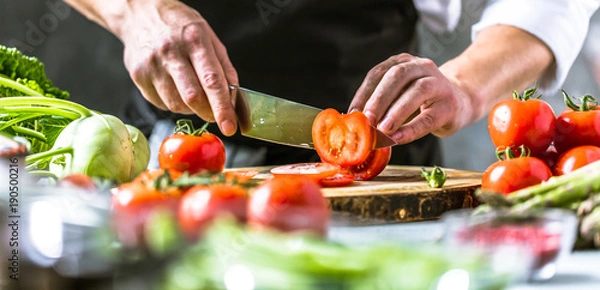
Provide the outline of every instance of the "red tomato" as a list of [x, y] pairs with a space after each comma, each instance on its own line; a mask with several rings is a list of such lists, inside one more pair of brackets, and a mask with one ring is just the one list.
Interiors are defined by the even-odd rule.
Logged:
[[354, 175], [341, 173], [336, 173], [336, 174], [332, 176], [326, 177], [320, 180], [319, 183], [322, 187], [341, 187], [349, 185], [353, 183], [355, 179]]
[[597, 105], [597, 103], [593, 97], [588, 95], [582, 97], [582, 104], [579, 106], [575, 105], [566, 92], [563, 91], [565, 102], [569, 108], [566, 109], [558, 116], [554, 136], [554, 144], [560, 154], [575, 146], [588, 145], [600, 146], [600, 109]]
[[95, 183], [92, 178], [84, 174], [79, 173], [75, 173], [66, 176], [58, 180], [56, 185], [60, 187], [64, 187], [81, 189], [91, 191], [96, 191], [97, 187]]
[[312, 130], [312, 137], [316, 151], [322, 160], [327, 163], [336, 164], [343, 166], [350, 166], [362, 163], [370, 153], [374, 143], [374, 132], [366, 116], [362, 113], [357, 111], [347, 114], [341, 114], [334, 109], [329, 108], [324, 110], [318, 114], [313, 123]]
[[546, 150], [553, 140], [556, 119], [552, 107], [544, 101], [534, 98], [529, 97], [534, 93], [525, 91], [524, 96], [520, 96], [515, 92], [515, 98], [498, 102], [491, 110], [488, 119], [488, 130], [492, 141], [495, 147], [506, 147], [510, 146], [514, 148], [523, 145], [530, 149], [532, 156], [537, 156]]
[[165, 191], [155, 189], [150, 182], [138, 182], [124, 183], [114, 190], [112, 198], [113, 210], [112, 222], [119, 240], [128, 247], [144, 247], [144, 238], [143, 233], [146, 222], [152, 213], [160, 209], [165, 209], [175, 213], [182, 192], [176, 188], [171, 188]]
[[328, 163], [316, 162], [310, 162], [306, 163], [301, 163], [278, 166], [271, 169], [270, 172], [273, 176], [296, 176], [300, 175], [302, 176], [309, 177], [315, 181], [319, 181], [324, 178], [332, 176], [339, 172], [339, 170], [342, 168], [338, 165]]
[[509, 194], [514, 191], [530, 186], [535, 185], [547, 180], [552, 176], [552, 172], [545, 162], [538, 158], [534, 157], [518, 157], [497, 161], [491, 165], [484, 171], [482, 179], [481, 189], [488, 191], [504, 194]]
[[181, 229], [187, 238], [191, 241], [197, 240], [203, 233], [206, 228], [219, 216], [225, 214], [229, 214], [236, 218], [240, 222], [246, 221], [247, 191], [240, 186], [228, 184], [213, 184], [211, 185], [198, 185], [187, 190], [182, 199], [179, 208], [178, 219]]
[[364, 181], [369, 180], [380, 174], [385, 168], [388, 164], [391, 158], [392, 151], [391, 147], [379, 148], [381, 149], [372, 150], [366, 160], [360, 164], [344, 168], [345, 171], [354, 176], [354, 180], [360, 180]]
[[[221, 172], [225, 168], [226, 153], [224, 145], [217, 136], [202, 129], [189, 133], [182, 130], [178, 121], [178, 127], [177, 132], [167, 137], [162, 143], [159, 149], [158, 158], [159, 164], [162, 169], [167, 169], [171, 171], [185, 172], [186, 171], [190, 174], [194, 174], [202, 171]], [[185, 123], [183, 124], [191, 127], [191, 124]]]
[[596, 146], [587, 145], [583, 145], [572, 148], [561, 154], [557, 160], [556, 164], [553, 168], [553, 173], [556, 175], [561, 175], [569, 173], [577, 169], [595, 161], [600, 160], [600, 147]]
[[298, 231], [304, 231], [313, 233], [324, 236], [327, 230], [330, 213], [329, 214], [328, 204], [321, 191], [319, 184], [311, 178], [300, 176], [288, 177], [290, 176], [277, 176], [273, 178], [265, 180], [251, 193], [247, 210], [249, 226], [253, 228], [268, 228], [275, 229], [287, 232]]

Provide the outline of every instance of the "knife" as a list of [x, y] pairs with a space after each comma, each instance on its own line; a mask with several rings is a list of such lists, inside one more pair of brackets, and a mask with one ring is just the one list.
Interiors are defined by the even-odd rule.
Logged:
[[[318, 108], [284, 99], [251, 90], [237, 86], [230, 86], [231, 93], [235, 100], [235, 109], [239, 124], [241, 135], [270, 142], [296, 147], [314, 149], [314, 145], [312, 139], [312, 126], [314, 118], [323, 110]], [[374, 149], [392, 146], [397, 144], [394, 140], [386, 134], [374, 128], [376, 137]]]

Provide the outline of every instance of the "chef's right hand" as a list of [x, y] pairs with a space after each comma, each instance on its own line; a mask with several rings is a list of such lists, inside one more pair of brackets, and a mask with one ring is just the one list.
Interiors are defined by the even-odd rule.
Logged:
[[147, 100], [158, 108], [184, 114], [195, 114], [207, 121], [216, 121], [224, 135], [232, 135], [237, 129], [237, 121], [228, 84], [238, 85], [237, 73], [228, 57], [225, 46], [219, 40], [205, 19], [197, 11], [178, 1], [168, 0], [148, 1], [137, 1], [135, 9], [130, 9], [122, 23], [123, 24], [116, 34], [124, 44], [124, 63], [132, 79]]

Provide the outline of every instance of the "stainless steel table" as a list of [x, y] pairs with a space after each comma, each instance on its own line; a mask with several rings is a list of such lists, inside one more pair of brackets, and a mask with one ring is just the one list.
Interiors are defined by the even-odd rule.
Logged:
[[[428, 221], [408, 223], [403, 223], [379, 225], [350, 226], [346, 225], [347, 221], [335, 217], [329, 233], [329, 238], [336, 241], [340, 241], [346, 243], [359, 243], [372, 242], [376, 240], [389, 240], [410, 243], [436, 243], [442, 236], [444, 231], [442, 223], [438, 221]], [[536, 283], [524, 283], [513, 286], [508, 290], [536, 290], [540, 289], [549, 290], [557, 289], [582, 290], [596, 290], [600, 289], [600, 250], [595, 251], [576, 251], [563, 259], [558, 261], [557, 268], [557, 274], [548, 281]]]

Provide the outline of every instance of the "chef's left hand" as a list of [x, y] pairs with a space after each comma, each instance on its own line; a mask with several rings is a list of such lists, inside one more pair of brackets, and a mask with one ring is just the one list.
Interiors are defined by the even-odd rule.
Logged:
[[[431, 133], [439, 137], [446, 137], [456, 132], [467, 123], [471, 110], [468, 95], [461, 91], [460, 87], [444, 76], [432, 60], [421, 58], [408, 54], [402, 54], [393, 56], [379, 64], [370, 70], [351, 103], [348, 112], [356, 110], [362, 111], [379, 130], [389, 135], [400, 144], [408, 143]], [[412, 113], [418, 113], [413, 119]]]

